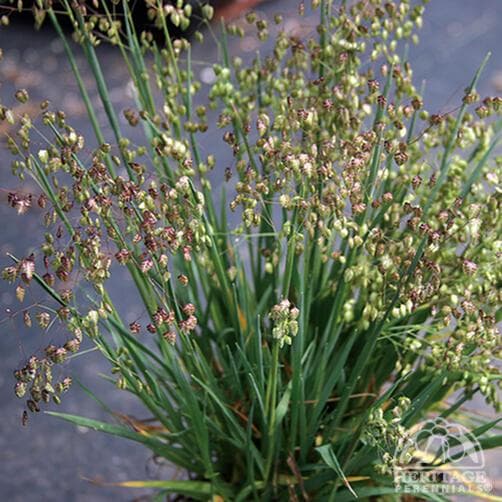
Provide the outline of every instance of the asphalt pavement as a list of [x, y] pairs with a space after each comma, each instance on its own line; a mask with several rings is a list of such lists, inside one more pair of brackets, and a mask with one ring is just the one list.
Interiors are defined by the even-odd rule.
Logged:
[[[30, 355], [50, 342], [50, 333], [42, 340], [36, 330], [27, 330], [19, 319], [12, 316], [18, 307], [12, 290], [2, 281], [0, 287], [0, 395], [0, 500], [12, 502], [85, 502], [128, 501], [149, 493], [145, 490], [132, 491], [93, 484], [89, 479], [111, 482], [174, 476], [178, 474], [168, 467], [156, 464], [144, 447], [106, 435], [74, 427], [41, 413], [32, 417], [28, 427], [21, 427], [22, 402], [14, 396], [12, 371]], [[410, 48], [410, 59], [414, 68], [415, 82], [426, 80], [425, 103], [429, 110], [446, 111], [458, 103], [467, 84], [487, 51], [493, 53], [479, 88], [481, 94], [502, 94], [502, 0], [435, 0], [426, 8], [420, 46]], [[14, 24], [8, 30], [0, 29], [0, 46], [4, 51], [4, 60], [0, 65], [0, 94], [2, 98], [13, 93], [14, 89], [26, 87], [36, 99], [48, 98], [67, 112], [80, 131], [90, 133], [82, 103], [58, 39], [49, 29], [37, 33], [27, 24]], [[10, 157], [2, 146], [0, 150], [0, 267], [8, 264], [7, 252], [25, 256], [31, 247], [44, 237], [38, 223], [41, 215], [36, 209], [21, 217], [7, 206], [6, 191], [19, 188], [19, 182], [10, 175]], [[117, 391], [98, 375], [109, 371], [108, 366], [96, 352], [72, 360], [65, 370], [105, 399], [114, 410], [140, 417], [144, 416], [133, 397]], [[99, 52], [111, 89], [111, 98], [117, 108], [125, 107], [130, 94], [127, 76], [119, 55], [111, 48], [103, 48]], [[106, 414], [76, 385], [65, 397], [60, 410], [106, 420]], [[111, 283], [112, 295], [120, 296], [119, 305], [128, 321], [142, 315], [132, 285], [125, 276], [118, 276]], [[216, 48], [208, 35], [206, 45], [195, 50], [194, 59], [199, 76], [204, 79], [210, 76], [209, 66], [216, 56]], [[283, 13], [291, 27], [302, 28], [302, 22], [295, 17], [294, 0], [278, 0], [261, 6], [264, 13]], [[488, 455], [488, 469], [500, 496], [502, 491], [500, 466], [502, 461], [501, 453]], [[255, 49], [252, 39], [246, 39], [231, 48], [233, 53], [251, 56]], [[211, 152], [216, 138], [208, 137], [203, 147], [207, 153]], [[220, 160], [229, 154], [218, 145], [216, 155]], [[86, 81], [92, 90], [93, 82], [86, 71]], [[85, 69], [85, 59], [79, 54], [79, 65]], [[42, 298], [35, 295], [27, 300], [35, 302]], [[216, 172], [216, 186], [222, 173]]]

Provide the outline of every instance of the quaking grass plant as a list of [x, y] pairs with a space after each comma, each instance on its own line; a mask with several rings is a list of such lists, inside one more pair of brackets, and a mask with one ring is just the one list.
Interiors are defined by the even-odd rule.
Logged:
[[[31, 412], [60, 399], [72, 380], [52, 377], [55, 370], [88, 338], [109, 362], [116, 388], [134, 394], [158, 426], [153, 428], [139, 422], [102, 423], [88, 418], [49, 412], [73, 423], [138, 442], [187, 473], [182, 479], [136, 482], [127, 485], [159, 488], [159, 499], [172, 493], [200, 500], [349, 500], [355, 497], [399, 497], [405, 487], [393, 485], [392, 470], [402, 459], [398, 454], [417, 423], [435, 415], [468, 425], [485, 449], [501, 445], [496, 421], [479, 423], [461, 407], [479, 393], [498, 410], [500, 340], [496, 326], [500, 276], [500, 158], [494, 157], [501, 134], [501, 97], [480, 98], [475, 88], [488, 57], [482, 62], [456, 108], [441, 114], [428, 114], [414, 85], [403, 39], [415, 40], [424, 7], [407, 1], [319, 2], [300, 6], [300, 14], [320, 12], [318, 29], [307, 39], [285, 31], [278, 16], [274, 27], [256, 13], [245, 16], [249, 27], [261, 41], [276, 31], [273, 47], [247, 62], [229, 56], [227, 37], [243, 35], [243, 25], [222, 26], [218, 40], [221, 59], [214, 67], [215, 80], [207, 96], [208, 107], [193, 105], [197, 94], [204, 91], [193, 70], [190, 45], [204, 39], [200, 32], [191, 40], [171, 37], [170, 27], [209, 26], [213, 8], [204, 5], [196, 21], [190, 4], [145, 0], [153, 31], [140, 31], [133, 21], [132, 2], [36, 2], [36, 20], [51, 23], [61, 38], [88, 113], [97, 144], [90, 156], [83, 137], [69, 124], [63, 112], [43, 101], [38, 118], [18, 114], [7, 104], [0, 106], [0, 117], [17, 128], [7, 139], [14, 175], [35, 180], [41, 194], [10, 193], [9, 202], [21, 213], [36, 201], [45, 212], [46, 238], [36, 253], [14, 261], [4, 269], [4, 278], [15, 284], [17, 297], [22, 302], [26, 288], [41, 288], [47, 294], [47, 306], [35, 316], [40, 331], [61, 326], [67, 339], [50, 345], [15, 372], [17, 395]], [[110, 42], [129, 70], [135, 98], [125, 111], [113, 107], [95, 46]], [[106, 284], [118, 267], [126, 267], [144, 305], [146, 319], [127, 325]], [[63, 16], [70, 20], [94, 78], [113, 136], [107, 139], [68, 40], [59, 23]], [[210, 130], [212, 110], [217, 110], [217, 126], [234, 159], [228, 168], [200, 149], [200, 136]], [[128, 127], [143, 127], [144, 143], [138, 147], [128, 140]], [[24, 89], [14, 96], [23, 104], [30, 98]], [[423, 499], [444, 500], [443, 496], [422, 492]], [[409, 455], [408, 463], [432, 462]], [[229, 211], [238, 216], [238, 224], [229, 224]], [[31, 326], [31, 311], [24, 310], [24, 321]]]

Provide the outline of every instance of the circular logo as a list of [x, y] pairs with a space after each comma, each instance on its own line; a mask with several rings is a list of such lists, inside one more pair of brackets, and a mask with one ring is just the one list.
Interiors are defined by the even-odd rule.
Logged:
[[444, 470], [449, 468], [456, 469], [480, 469], [484, 467], [484, 457], [482, 448], [476, 436], [465, 427], [459, 424], [448, 422], [440, 417], [419, 423], [413, 428], [413, 432], [402, 447], [396, 453], [399, 469], [424, 470], [440, 466]]

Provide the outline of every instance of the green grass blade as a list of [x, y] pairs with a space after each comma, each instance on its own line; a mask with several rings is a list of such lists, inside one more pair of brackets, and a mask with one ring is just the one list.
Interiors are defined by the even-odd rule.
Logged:
[[324, 461], [329, 467], [335, 471], [337, 475], [341, 478], [346, 487], [350, 491], [354, 498], [358, 498], [356, 494], [350, 485], [343, 471], [332, 447], [329, 443], [320, 447], [317, 447], [316, 450], [321, 456]]

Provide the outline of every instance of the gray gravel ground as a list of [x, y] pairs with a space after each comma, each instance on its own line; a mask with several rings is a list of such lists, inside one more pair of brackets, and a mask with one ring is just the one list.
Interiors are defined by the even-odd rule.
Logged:
[[[6, 319], [0, 327], [0, 501], [18, 502], [91, 502], [131, 500], [148, 492], [98, 486], [87, 481], [91, 478], [113, 481], [171, 476], [175, 474], [164, 466], [156, 466], [142, 447], [101, 434], [78, 429], [42, 414], [32, 418], [29, 428], [22, 428], [20, 424], [22, 405], [14, 396], [12, 372], [27, 356], [49, 342], [50, 334], [43, 342], [34, 331], [25, 330], [21, 323], [9, 318], [10, 309], [16, 308], [12, 292], [0, 282], [0, 318]], [[425, 16], [420, 46], [411, 48], [411, 59], [415, 72], [416, 82], [427, 80], [425, 98], [428, 109], [445, 111], [455, 106], [471, 76], [487, 51], [492, 50], [493, 54], [480, 87], [481, 94], [502, 92], [502, 0], [437, 0], [430, 4]], [[0, 31], [0, 45], [5, 51], [5, 60], [0, 67], [0, 92], [2, 97], [12, 94], [14, 88], [27, 87], [35, 98], [48, 98], [72, 115], [74, 124], [85, 133], [88, 129], [82, 104], [62, 52], [61, 45], [50, 31], [35, 33], [29, 26], [19, 25]], [[4, 190], [0, 193], [0, 219], [2, 226], [0, 245], [0, 266], [7, 265], [6, 252], [25, 255], [31, 246], [41, 239], [36, 209], [21, 218], [7, 207]], [[113, 409], [141, 417], [141, 411], [129, 395], [117, 392], [96, 375], [109, 369], [97, 354], [93, 353], [73, 361], [67, 369], [73, 376], [102, 396]], [[100, 54], [110, 80], [112, 97], [117, 107], [121, 107], [128, 94], [125, 72], [116, 53], [104, 48]], [[96, 418], [106, 418], [101, 409], [77, 386], [64, 399], [62, 410]], [[124, 277], [113, 282], [112, 293], [120, 296], [119, 304], [129, 321], [140, 315], [132, 289]], [[19, 185], [10, 175], [9, 158], [5, 151], [0, 149], [0, 189], [14, 189]], [[499, 494], [502, 490], [500, 482], [502, 458], [499, 451], [487, 457], [487, 468]], [[262, 7], [267, 13], [283, 12], [287, 18], [294, 15], [293, 0], [277, 0]], [[194, 55], [202, 72], [215, 57], [214, 45], [209, 42]], [[235, 53], [255, 51], [251, 41], [246, 39], [241, 46], [232, 48]], [[287, 21], [293, 24], [301, 22], [292, 17]], [[24, 301], [37, 301], [36, 297]], [[209, 151], [209, 141], [204, 148]], [[220, 159], [224, 153], [217, 152]]]

